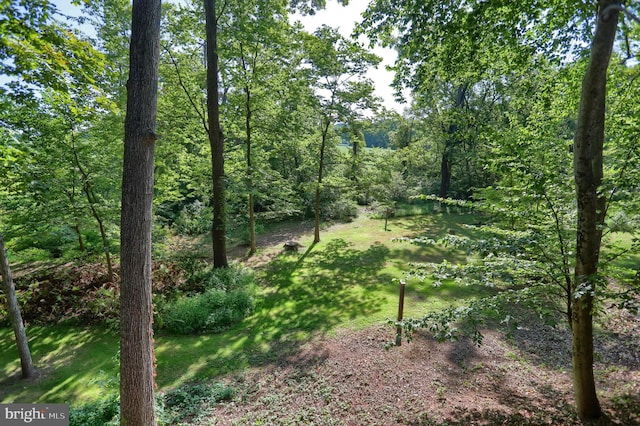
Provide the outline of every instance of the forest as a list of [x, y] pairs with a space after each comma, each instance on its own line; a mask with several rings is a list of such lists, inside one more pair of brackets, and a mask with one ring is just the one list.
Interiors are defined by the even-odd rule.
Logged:
[[[298, 18], [314, 16], [329, 5], [323, 0], [37, 0], [0, 1], [0, 228], [0, 404], [68, 404], [70, 425], [242, 424], [385, 425], [525, 425], [640, 424], [640, 20], [640, 2], [604, 0], [468, 0], [370, 0], [350, 35], [323, 23], [310, 32]], [[403, 111], [386, 108], [368, 71], [383, 65], [377, 46], [395, 52], [392, 89]]]

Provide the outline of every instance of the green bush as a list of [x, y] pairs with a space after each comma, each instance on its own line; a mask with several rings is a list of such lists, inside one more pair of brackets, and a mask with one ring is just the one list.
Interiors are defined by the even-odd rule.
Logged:
[[183, 259], [180, 263], [187, 276], [185, 284], [181, 288], [183, 292], [200, 293], [208, 289], [218, 289], [228, 291], [236, 289], [248, 288], [254, 285], [255, 279], [253, 272], [248, 268], [236, 265], [232, 265], [228, 268], [216, 268], [204, 261], [192, 259]]
[[[216, 403], [231, 400], [236, 394], [236, 389], [221, 383], [215, 383], [211, 385], [200, 383], [188, 383], [164, 394], [156, 394], [156, 416], [159, 424], [176, 424], [188, 417], [206, 413], [206, 409]], [[120, 425], [120, 412], [119, 397], [117, 392], [112, 392], [107, 397], [75, 407], [71, 405], [69, 426], [97, 426]]]
[[119, 399], [118, 395], [115, 393], [106, 398], [84, 404], [78, 407], [70, 407], [69, 426], [94, 426], [119, 425], [119, 416], [120, 412]]
[[155, 322], [159, 328], [181, 334], [216, 332], [226, 329], [243, 319], [253, 311], [254, 307], [255, 277], [250, 269], [233, 265], [229, 268], [221, 269], [208, 268], [195, 271], [192, 277], [195, 281], [189, 285], [189, 289], [204, 288], [203, 292], [195, 293], [170, 301], [159, 307]]
[[197, 415], [206, 411], [207, 407], [218, 402], [231, 400], [236, 394], [236, 390], [232, 387], [227, 386], [221, 383], [216, 383], [212, 385], [197, 383], [188, 383], [166, 393], [162, 399], [164, 414], [164, 420], [171, 424], [181, 421], [187, 417]]
[[343, 222], [350, 222], [358, 216], [358, 207], [356, 201], [341, 198], [322, 207], [321, 210], [322, 215], [325, 220], [333, 220]]
[[212, 209], [200, 201], [198, 199], [192, 203], [185, 206], [180, 213], [173, 224], [176, 231], [182, 235], [200, 235], [205, 233], [210, 229], [212, 218]]
[[169, 303], [159, 313], [159, 321], [160, 327], [175, 333], [185, 334], [221, 331], [240, 321], [253, 311], [254, 304], [252, 295], [244, 290], [237, 290], [229, 292], [217, 289], [209, 289], [202, 293], [185, 297]]

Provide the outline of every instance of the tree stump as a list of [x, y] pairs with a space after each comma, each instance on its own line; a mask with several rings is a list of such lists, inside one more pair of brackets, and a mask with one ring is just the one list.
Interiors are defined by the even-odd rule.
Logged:
[[303, 246], [302, 245], [296, 241], [288, 241], [284, 243], [283, 247], [285, 252], [298, 252], [299, 248]]

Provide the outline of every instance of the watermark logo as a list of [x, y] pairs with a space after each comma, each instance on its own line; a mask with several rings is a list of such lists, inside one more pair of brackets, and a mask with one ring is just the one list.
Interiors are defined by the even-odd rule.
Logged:
[[69, 426], [69, 406], [66, 404], [0, 404], [0, 426], [26, 425], [47, 426]]

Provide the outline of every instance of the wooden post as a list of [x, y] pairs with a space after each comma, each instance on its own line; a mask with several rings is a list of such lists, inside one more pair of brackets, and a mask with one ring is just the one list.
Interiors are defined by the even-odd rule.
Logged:
[[[400, 279], [400, 287], [399, 302], [398, 315], [397, 322], [402, 321], [403, 317], [404, 300], [406, 281]], [[401, 346], [402, 340], [402, 326], [397, 324], [396, 337], [395, 342], [396, 346]]]

